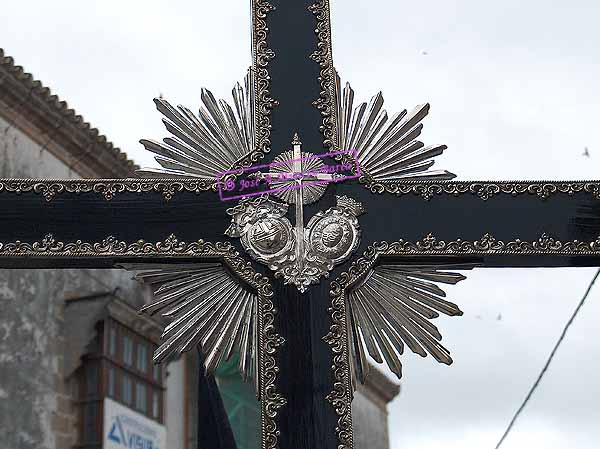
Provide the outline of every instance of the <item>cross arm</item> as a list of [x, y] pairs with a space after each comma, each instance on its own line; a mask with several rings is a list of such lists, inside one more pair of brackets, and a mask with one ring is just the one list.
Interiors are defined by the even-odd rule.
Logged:
[[472, 262], [491, 267], [526, 266], [600, 266], [600, 211], [599, 182], [451, 182], [447, 181], [433, 182], [409, 182], [399, 187], [395, 195], [384, 193], [378, 194], [349, 183], [336, 184], [337, 194], [347, 195], [368, 206], [366, 214], [359, 218], [364, 237], [358, 250], [359, 254], [375, 241], [402, 242], [401, 254], [416, 260], [424, 260], [430, 263], [456, 261]]
[[220, 200], [209, 184], [199, 180], [107, 179], [103, 180], [0, 180], [0, 267], [82, 267], [107, 268], [132, 258], [139, 262], [146, 260], [175, 259], [181, 261], [195, 258], [191, 245], [201, 239], [209, 242], [228, 241], [223, 233], [230, 221], [225, 209], [234, 205], [229, 202]]

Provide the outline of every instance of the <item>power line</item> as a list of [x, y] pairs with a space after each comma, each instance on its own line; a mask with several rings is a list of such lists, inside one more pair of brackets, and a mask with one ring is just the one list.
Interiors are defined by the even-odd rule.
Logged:
[[499, 449], [511, 430], [516, 420], [532, 396], [546, 372], [555, 355], [567, 332], [586, 300], [596, 280], [600, 274], [600, 267], [596, 272], [589, 285], [588, 286], [586, 291], [569, 320], [566, 324], [561, 334], [543, 368], [521, 405], [512, 418], [507, 428], [494, 449]]

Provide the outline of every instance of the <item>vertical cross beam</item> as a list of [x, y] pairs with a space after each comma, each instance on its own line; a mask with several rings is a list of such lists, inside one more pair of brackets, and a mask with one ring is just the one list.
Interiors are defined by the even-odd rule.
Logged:
[[274, 51], [274, 57], [269, 63], [267, 68], [270, 79], [270, 94], [278, 103], [271, 113], [271, 155], [273, 156], [289, 148], [289, 138], [297, 132], [302, 138], [304, 152], [321, 153], [323, 146], [323, 137], [320, 131], [321, 115], [312, 103], [319, 98], [321, 88], [319, 82], [320, 66], [309, 56], [317, 50], [316, 22], [314, 14], [308, 9], [312, 4], [312, 0], [270, 0], [275, 9], [268, 14], [266, 20], [268, 28], [267, 45]]
[[[333, 385], [331, 370], [332, 358], [328, 345], [321, 339], [328, 333], [331, 323], [327, 309], [330, 302], [328, 281], [323, 281], [301, 295], [295, 286], [288, 286], [277, 280], [274, 287], [274, 301], [277, 312], [276, 328], [286, 343], [279, 349], [278, 363], [279, 367], [278, 386], [287, 403], [279, 412], [279, 448], [294, 449], [336, 448], [338, 444], [336, 435], [337, 415], [326, 399]], [[303, 150], [315, 154], [326, 152], [321, 126], [324, 117], [313, 103], [321, 97], [321, 65], [310, 56], [320, 49], [316, 31], [319, 27], [317, 16], [309, 9], [314, 3], [309, 0], [271, 0], [275, 9], [267, 14], [266, 24], [268, 28], [267, 45], [275, 54], [268, 64], [269, 94], [279, 103], [270, 114], [270, 128], [271, 151], [265, 161], [270, 161], [289, 147], [289, 139], [296, 131], [302, 138]], [[298, 200], [296, 206], [296, 228], [305, 226], [304, 215], [311, 216], [317, 211], [333, 207], [335, 186], [331, 185], [317, 205], [303, 205]], [[328, 7], [327, 0], [316, 2], [322, 6]]]

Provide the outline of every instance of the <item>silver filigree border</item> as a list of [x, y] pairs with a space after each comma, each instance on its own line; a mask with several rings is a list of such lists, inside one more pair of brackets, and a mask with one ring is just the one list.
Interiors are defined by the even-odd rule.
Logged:
[[[600, 199], [600, 181], [594, 180], [570, 181], [411, 181], [392, 183], [375, 183], [363, 177], [359, 180], [375, 194], [391, 193], [397, 196], [412, 195], [419, 196], [425, 200], [444, 195], [455, 197], [463, 195], [473, 195], [485, 201], [499, 195], [531, 195], [543, 200], [559, 194], [573, 195], [579, 193], [589, 194], [595, 199]], [[91, 193], [100, 194], [108, 202], [121, 193], [160, 193], [167, 202], [180, 192], [190, 192], [198, 194], [205, 192], [217, 192], [216, 184], [197, 178], [181, 179], [163, 178], [97, 179], [82, 180], [48, 179], [0, 179], [0, 193], [33, 193], [42, 195], [47, 201], [53, 200], [57, 195], [68, 193], [72, 194]]]
[[[375, 247], [378, 252], [384, 255], [429, 255], [433, 256], [454, 255], [497, 255], [526, 254], [535, 255], [596, 255], [600, 254], [600, 235], [593, 241], [582, 241], [578, 240], [566, 241], [557, 240], [544, 232], [537, 240], [527, 241], [516, 238], [510, 241], [500, 240], [489, 234], [485, 234], [479, 239], [474, 241], [458, 239], [450, 241], [439, 239], [430, 233], [420, 240], [415, 242], [401, 240], [391, 243], [384, 242], [370, 246], [368, 251]], [[386, 248], [384, 253], [381, 248]]]
[[459, 239], [450, 241], [439, 239], [429, 234], [417, 242], [401, 240], [394, 242], [380, 242], [370, 245], [366, 251], [332, 282], [330, 290], [331, 304], [329, 311], [332, 322], [329, 333], [323, 339], [331, 348], [333, 359], [332, 368], [334, 383], [332, 391], [327, 395], [327, 399], [333, 406], [338, 416], [336, 431], [338, 439], [338, 449], [352, 449], [353, 445], [351, 408], [352, 396], [352, 387], [350, 377], [348, 330], [346, 303], [348, 289], [361, 280], [373, 267], [379, 258], [385, 256], [426, 255], [494, 255], [509, 254], [538, 255], [542, 254], [555, 255], [600, 255], [600, 236], [593, 241], [586, 242], [577, 240], [569, 241], [561, 241], [543, 233], [536, 241], [525, 241], [517, 238], [509, 241], [500, 240], [487, 233], [478, 240], [472, 241]]
[[253, 60], [252, 69], [254, 73], [254, 100], [255, 140], [256, 149], [250, 156], [251, 161], [257, 161], [270, 151], [271, 143], [270, 137], [271, 133], [271, 122], [270, 118], [271, 110], [278, 104], [277, 100], [273, 99], [269, 91], [270, 81], [268, 70], [269, 61], [275, 57], [274, 51], [269, 48], [267, 40], [268, 32], [267, 15], [276, 8], [266, 0], [253, 0], [252, 7], [252, 54]]
[[316, 23], [315, 32], [317, 36], [317, 50], [313, 52], [309, 57], [319, 64], [320, 70], [318, 79], [320, 83], [321, 87], [319, 98], [313, 101], [313, 105], [319, 110], [322, 116], [322, 123], [320, 130], [324, 137], [323, 146], [333, 152], [338, 147], [338, 140], [336, 126], [336, 110], [335, 75], [332, 54], [331, 29], [329, 0], [317, 0], [307, 8], [315, 15]]
[[276, 310], [272, 301], [273, 295], [272, 285], [267, 277], [255, 271], [250, 262], [241, 257], [236, 249], [228, 242], [209, 242], [202, 240], [191, 242], [180, 241], [173, 235], [160, 242], [148, 242], [141, 240], [131, 243], [108, 237], [100, 242], [84, 242], [80, 240], [67, 243], [57, 240], [50, 234], [40, 241], [30, 243], [18, 241], [11, 243], [0, 242], [0, 257], [43, 257], [64, 258], [77, 257], [94, 258], [144, 256], [149, 257], [182, 258], [197, 257], [203, 259], [217, 259], [222, 261], [236, 276], [256, 290], [260, 299], [259, 328], [260, 363], [261, 369], [260, 378], [262, 446], [265, 449], [276, 449], [279, 432], [277, 425], [277, 415], [280, 408], [287, 402], [278, 391], [276, 382], [279, 369], [276, 360], [277, 348], [283, 344], [283, 338], [277, 334], [274, 325]]
[[[252, 0], [252, 69], [254, 73], [254, 90], [255, 150], [250, 156], [250, 160], [257, 161], [270, 151], [271, 143], [270, 137], [271, 131], [271, 124], [270, 115], [271, 111], [278, 103], [271, 95], [269, 90], [270, 80], [268, 69], [269, 62], [275, 55], [268, 45], [267, 40], [268, 31], [267, 16], [275, 7], [266, 0]], [[273, 294], [271, 289], [268, 304], [268, 312], [263, 308], [261, 313], [262, 337], [258, 339], [262, 350], [266, 353], [273, 351], [272, 357], [261, 363], [262, 371], [261, 387], [265, 390], [261, 406], [261, 426], [262, 432], [261, 443], [262, 449], [276, 449], [278, 442], [279, 432], [277, 422], [277, 415], [279, 408], [285, 404], [285, 400], [277, 391], [276, 379], [279, 369], [275, 362], [274, 353], [281, 340], [274, 327], [274, 317], [276, 312], [271, 298]], [[267, 322], [269, 327], [264, 327]]]
[[582, 192], [591, 194], [594, 199], [600, 199], [600, 181], [593, 180], [571, 181], [464, 181], [415, 181], [393, 182], [377, 182], [364, 176], [358, 180], [373, 193], [379, 194], [388, 193], [398, 196], [413, 194], [428, 200], [435, 196], [446, 195], [457, 196], [465, 194], [473, 195], [485, 201], [500, 194], [506, 194], [514, 196], [522, 194], [534, 195], [544, 200], [555, 194], [564, 194], [571, 195]]
[[50, 203], [57, 195], [66, 193], [71, 194], [96, 193], [101, 195], [108, 202], [121, 193], [160, 193], [167, 202], [173, 198], [177, 192], [187, 192], [200, 193], [210, 191], [217, 192], [216, 184], [203, 179], [193, 178], [188, 179], [158, 178], [130, 178], [128, 179], [97, 179], [81, 180], [47, 179], [0, 179], [0, 193], [12, 193], [19, 194], [32, 192], [41, 195]]

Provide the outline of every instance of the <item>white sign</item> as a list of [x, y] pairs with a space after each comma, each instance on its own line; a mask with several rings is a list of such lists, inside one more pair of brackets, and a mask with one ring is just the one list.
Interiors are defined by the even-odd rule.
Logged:
[[133, 410], [122, 405], [108, 398], [105, 398], [104, 405], [103, 449], [166, 449], [166, 427]]

